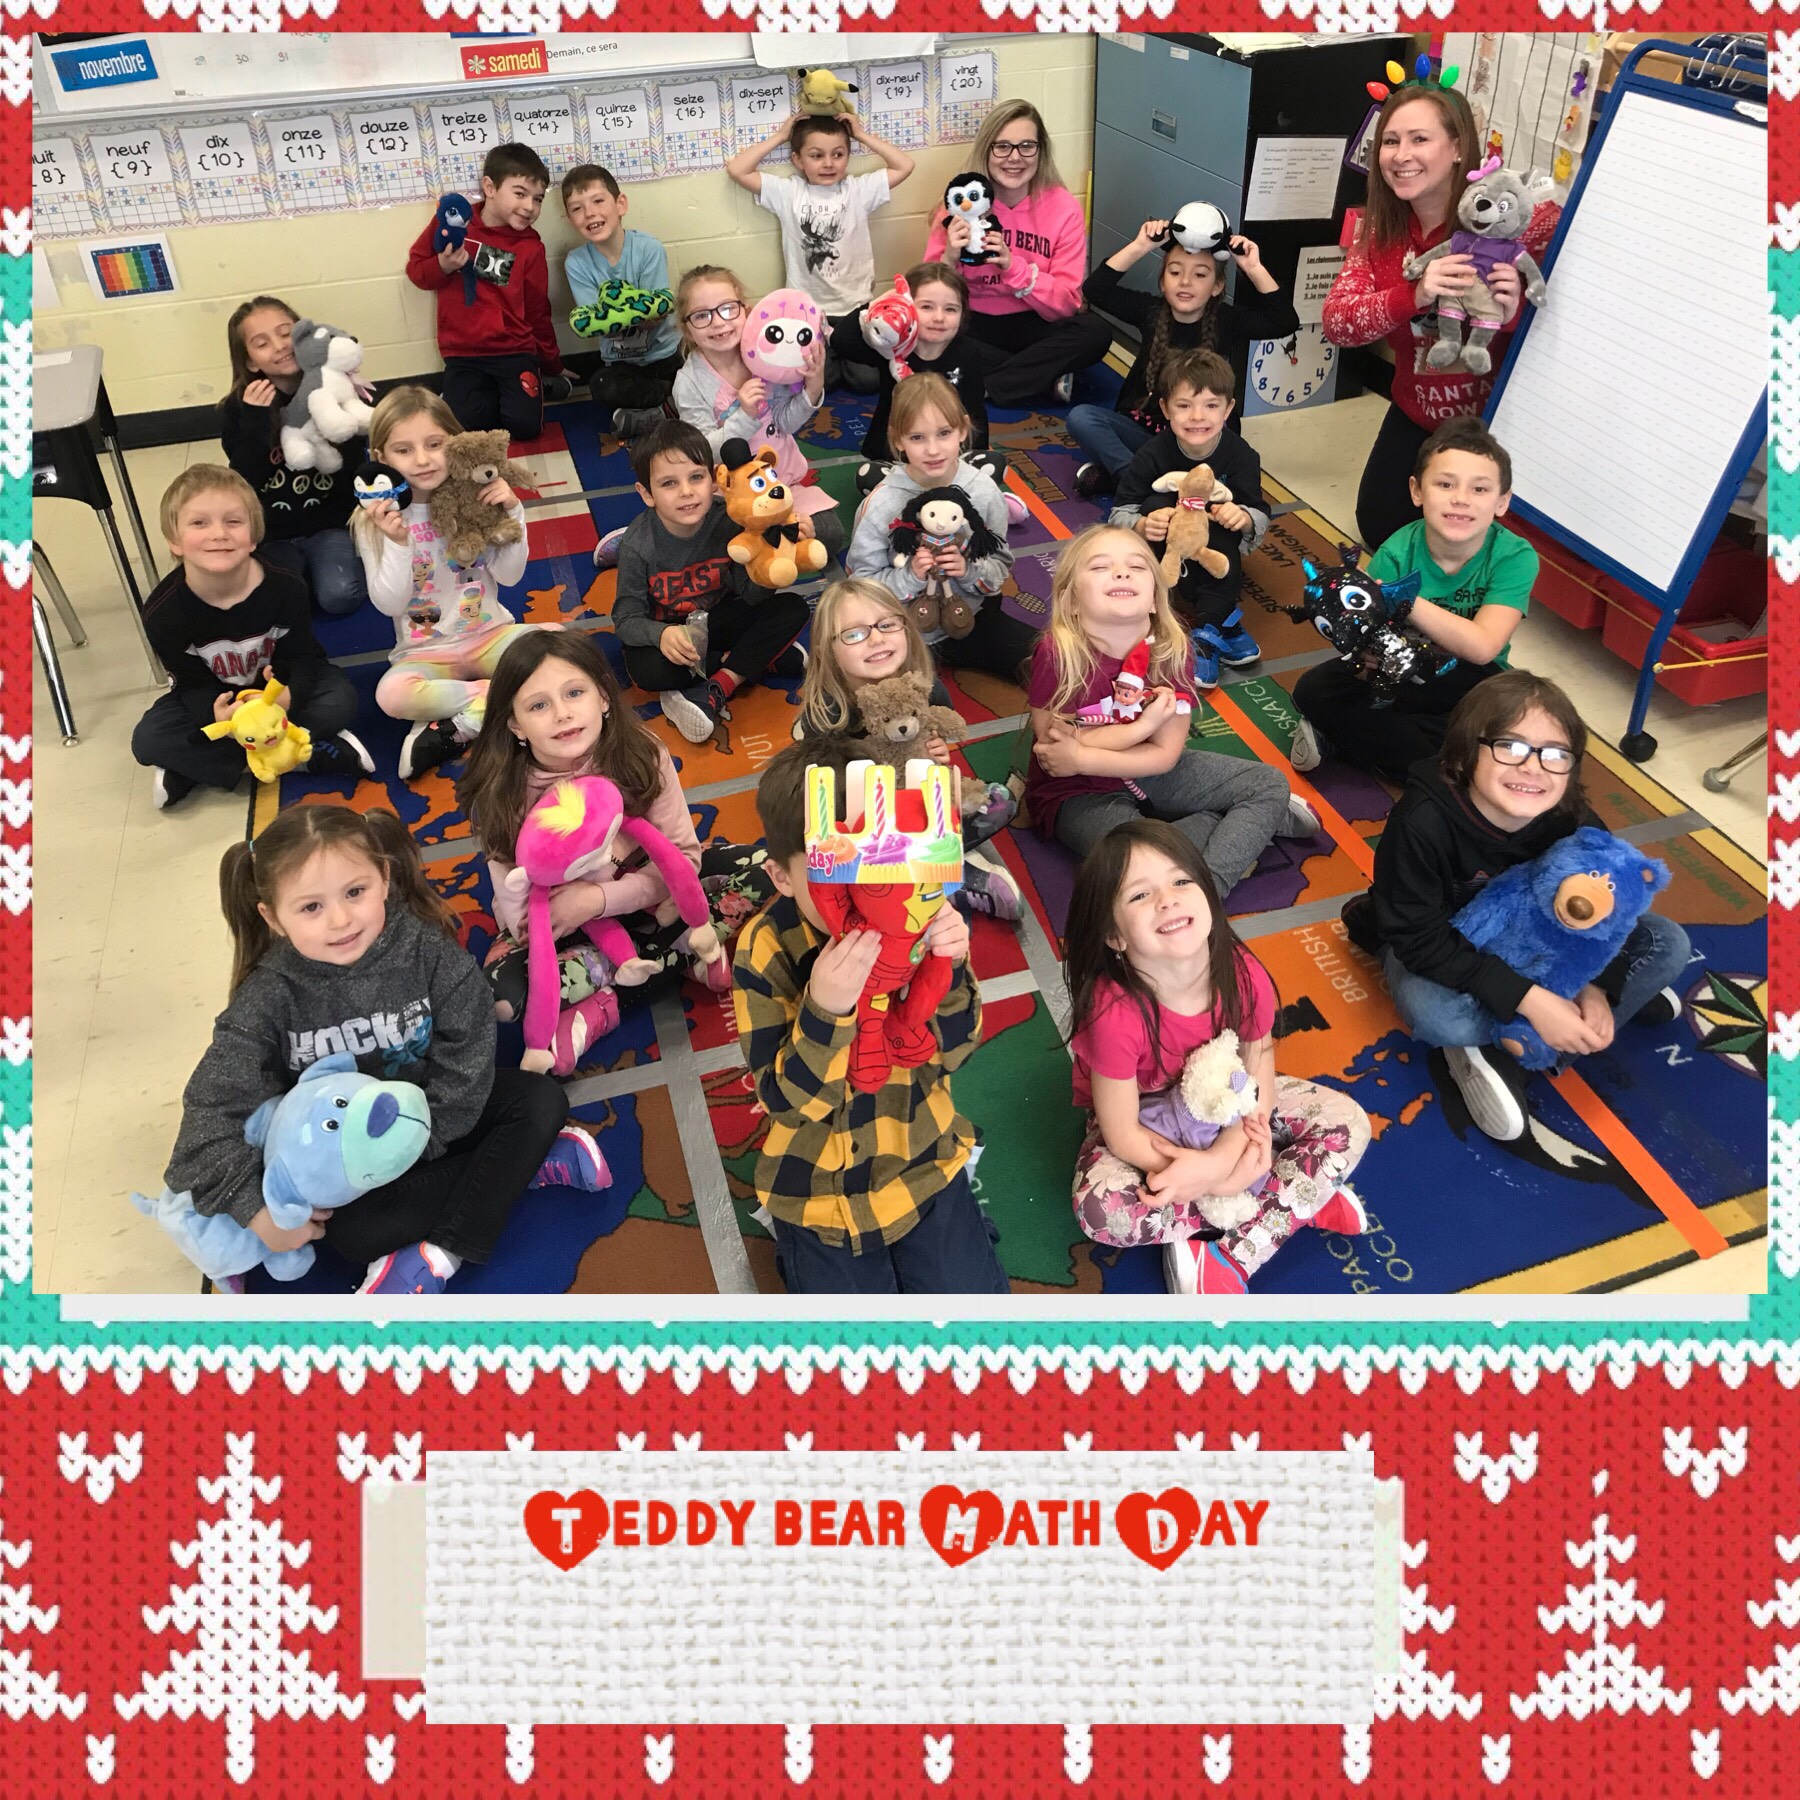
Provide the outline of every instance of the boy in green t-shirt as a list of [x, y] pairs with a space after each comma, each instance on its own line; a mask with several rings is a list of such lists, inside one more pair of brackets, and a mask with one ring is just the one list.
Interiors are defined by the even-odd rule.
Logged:
[[1511, 501], [1511, 459], [1478, 418], [1464, 415], [1440, 426], [1422, 447], [1411, 483], [1412, 498], [1424, 516], [1385, 540], [1367, 567], [1369, 577], [1390, 582], [1417, 571], [1422, 583], [1406, 622], [1458, 660], [1451, 670], [1420, 685], [1403, 685], [1392, 705], [1376, 709], [1349, 661], [1333, 660], [1308, 670], [1294, 687], [1293, 699], [1301, 717], [1291, 750], [1292, 766], [1302, 773], [1316, 768], [1329, 747], [1342, 758], [1402, 784], [1414, 762], [1437, 755], [1449, 715], [1467, 691], [1507, 666], [1507, 645], [1528, 607], [1540, 560], [1530, 544], [1498, 523]]

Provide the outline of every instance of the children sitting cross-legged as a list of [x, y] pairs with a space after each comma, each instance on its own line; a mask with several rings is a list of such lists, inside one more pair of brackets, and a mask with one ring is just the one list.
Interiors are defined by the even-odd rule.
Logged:
[[[1196, 685], [1206, 690], [1219, 684], [1221, 665], [1244, 668], [1260, 660], [1260, 648], [1244, 626], [1240, 600], [1243, 584], [1242, 558], [1259, 544], [1271, 520], [1262, 494], [1260, 457], [1241, 435], [1224, 429], [1234, 406], [1235, 376], [1230, 364], [1214, 351], [1196, 350], [1166, 358], [1159, 369], [1157, 398], [1169, 428], [1138, 448], [1119, 479], [1110, 524], [1134, 529], [1163, 556], [1178, 507], [1200, 507], [1210, 526], [1209, 552], [1223, 557], [1226, 567], [1215, 574], [1193, 559], [1183, 562], [1179, 577], [1170, 581], [1172, 604], [1194, 641]], [[1172, 483], [1204, 463], [1223, 492], [1177, 497]]]
[[1476, 1127], [1499, 1142], [1517, 1139], [1526, 1131], [1528, 1073], [1501, 1044], [1505, 1023], [1521, 1017], [1565, 1060], [1608, 1048], [1621, 1022], [1669, 1023], [1680, 1008], [1672, 984], [1690, 959], [1689, 941], [1680, 924], [1645, 911], [1608, 967], [1571, 1000], [1538, 985], [1509, 965], [1504, 951], [1477, 950], [1452, 919], [1494, 876], [1542, 856], [1583, 825], [1599, 825], [1581, 789], [1587, 730], [1569, 698], [1553, 682], [1512, 669], [1481, 681], [1450, 714], [1440, 756], [1416, 765], [1407, 789], [1389, 816], [1376, 851], [1373, 888], [1344, 906], [1343, 919], [1353, 943], [1383, 959], [1393, 1005], [1414, 1037], [1437, 1050]]
[[[928, 682], [923, 707], [951, 708], [950, 697], [932, 665], [930, 654], [913, 618], [895, 596], [874, 581], [852, 578], [826, 587], [813, 618], [812, 647], [800, 693], [800, 710], [792, 734], [798, 739], [832, 734], [866, 739], [870, 728], [858, 708], [858, 694], [896, 676], [913, 678], [915, 686]], [[996, 855], [974, 852], [1011, 820], [1017, 807], [1005, 785], [987, 785], [987, 805], [963, 821], [964, 873], [952, 902], [965, 911], [985, 913], [1009, 921], [1019, 918], [1023, 904], [1015, 881]], [[951, 767], [950, 745], [936, 728], [892, 749], [893, 760], [919, 754]]]
[[[487, 1261], [524, 1189], [555, 1185], [596, 1191], [611, 1181], [598, 1148], [584, 1128], [567, 1124], [568, 1098], [549, 1077], [495, 1066], [493, 1009], [476, 964], [457, 943], [451, 911], [427, 881], [413, 839], [392, 812], [298, 805], [282, 811], [253, 844], [234, 843], [221, 861], [219, 890], [235, 949], [229, 1004], [214, 1023], [212, 1041], [184, 1091], [182, 1123], [165, 1179], [203, 1215], [228, 1214], [273, 1252], [293, 1251], [318, 1238], [369, 1273], [362, 1291], [381, 1295], [440, 1292], [462, 1262]], [[264, 1101], [286, 1094], [315, 1061], [353, 1054], [362, 1073], [417, 1084], [430, 1106], [431, 1134], [417, 1164], [357, 1201], [290, 1228], [277, 1224], [264, 1201], [262, 1149], [245, 1139], [245, 1124]]]
[[[976, 1132], [955, 1107], [949, 1077], [972, 1053], [980, 1031], [980, 999], [968, 962], [968, 923], [927, 890], [906, 908], [927, 920], [910, 949], [881, 931], [853, 930], [834, 938], [808, 885], [805, 774], [810, 763], [832, 770], [841, 818], [846, 773], [857, 752], [842, 739], [821, 738], [784, 749], [762, 772], [756, 797], [778, 896], [744, 928], [732, 974], [736, 1019], [754, 1092], [769, 1120], [753, 1183], [770, 1220], [784, 1282], [793, 1293], [1005, 1293], [1010, 1287], [993, 1248], [995, 1233], [971, 1188], [967, 1167]], [[890, 1067], [872, 1090], [856, 1085], [852, 1068], [865, 988], [896, 957], [914, 980], [937, 958], [951, 965], [946, 984], [930, 1017], [910, 1021]]]
[[1446, 422], [1423, 444], [1409, 487], [1424, 516], [1396, 531], [1366, 565], [1370, 581], [1391, 583], [1416, 574], [1421, 586], [1403, 620], [1456, 660], [1455, 666], [1420, 683], [1402, 683], [1391, 704], [1379, 708], [1348, 660], [1328, 661], [1304, 672], [1292, 694], [1301, 719], [1290, 750], [1294, 768], [1304, 772], [1316, 767], [1327, 750], [1400, 784], [1419, 760], [1434, 755], [1444, 741], [1447, 718], [1470, 690], [1508, 666], [1508, 644], [1526, 614], [1540, 563], [1535, 548], [1498, 522], [1511, 504], [1511, 458], [1479, 418], [1464, 416]]
[[203, 785], [230, 792], [246, 775], [246, 747], [228, 736], [208, 738], [204, 729], [233, 718], [249, 688], [263, 689], [272, 676], [284, 685], [277, 702], [314, 739], [306, 774], [353, 776], [375, 770], [366, 748], [347, 730], [358, 705], [349, 679], [327, 659], [312, 630], [309, 594], [301, 577], [264, 564], [256, 554], [264, 523], [260, 503], [247, 482], [231, 469], [205, 464], [189, 466], [168, 486], [161, 503], [161, 529], [177, 567], [154, 588], [145, 607], [145, 630], [174, 686], [157, 699], [132, 732], [132, 756], [152, 771], [155, 805], [166, 810]]
[[[1370, 1141], [1370, 1121], [1354, 1099], [1314, 1083], [1276, 1075], [1272, 1034], [1278, 999], [1268, 972], [1232, 932], [1207, 865], [1181, 830], [1149, 819], [1114, 828], [1086, 858], [1076, 877], [1068, 918], [1065, 972], [1073, 1010], [1074, 1102], [1092, 1110], [1073, 1185], [1076, 1221], [1095, 1242], [1123, 1246], [1163, 1245], [1166, 1281], [1171, 1292], [1238, 1293], [1300, 1225], [1351, 1235], [1368, 1229], [1368, 1213], [1346, 1182]], [[1193, 1071], [1189, 1058], [1216, 1043], [1224, 1066]]]
[[734, 692], [769, 672], [800, 675], [806, 658], [794, 645], [809, 616], [803, 595], [757, 588], [726, 548], [738, 531], [715, 484], [712, 453], [703, 433], [685, 420], [665, 420], [633, 445], [632, 465], [639, 495], [648, 508], [627, 527], [618, 549], [618, 582], [612, 617], [633, 683], [659, 696], [664, 714], [687, 741], [698, 744], [711, 739]]
[[1143, 816], [1173, 823], [1204, 858], [1221, 893], [1229, 895], [1275, 836], [1311, 837], [1319, 822], [1278, 771], [1259, 761], [1189, 747], [1195, 692], [1192, 649], [1173, 613], [1154, 554], [1134, 532], [1107, 524], [1087, 528], [1063, 547], [1053, 576], [1050, 620], [1032, 660], [1028, 691], [1032, 743], [1024, 796], [1034, 828], [1084, 856], [1116, 826]]
[[[626, 820], [641, 819], [662, 834], [698, 873], [719, 907], [721, 890], [748, 874], [758, 901], [770, 890], [739, 846], [714, 845], [703, 855], [672, 759], [626, 702], [609, 664], [587, 633], [529, 633], [503, 656], [493, 678], [485, 720], [456, 793], [488, 855], [496, 921], [503, 931], [488, 959], [489, 977], [505, 1018], [522, 1010], [526, 900], [506, 883], [525, 814], [561, 779], [604, 775], [620, 789]], [[621, 998], [644, 994], [643, 986], [615, 987], [615, 969], [577, 933], [591, 919], [615, 917], [631, 937], [638, 957], [672, 970], [681, 966], [687, 931], [673, 914], [668, 884], [635, 843], [615, 839], [610, 873], [560, 884], [550, 894], [550, 922], [559, 946], [568, 945], [564, 989], [582, 995], [563, 1012], [551, 1047], [553, 1072], [570, 1074], [590, 1046], [618, 1025]], [[728, 917], [720, 926], [721, 939], [733, 930]]]

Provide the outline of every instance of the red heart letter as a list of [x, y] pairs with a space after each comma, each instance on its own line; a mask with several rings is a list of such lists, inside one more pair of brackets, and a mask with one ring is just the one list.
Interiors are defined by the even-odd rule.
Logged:
[[524, 1507], [524, 1526], [533, 1545], [548, 1561], [566, 1572], [592, 1553], [608, 1529], [608, 1509], [603, 1499], [589, 1489], [565, 1496], [551, 1489], [534, 1494]]
[[1115, 1509], [1115, 1525], [1122, 1543], [1138, 1558], [1159, 1571], [1168, 1569], [1188, 1548], [1201, 1527], [1202, 1517], [1198, 1503], [1184, 1487], [1173, 1487], [1155, 1496], [1139, 1491], [1124, 1496]]
[[982, 1553], [998, 1538], [1003, 1525], [1005, 1511], [996, 1493], [981, 1489], [967, 1495], [952, 1484], [940, 1484], [927, 1491], [920, 1501], [920, 1525], [929, 1546], [951, 1567], [957, 1567]]

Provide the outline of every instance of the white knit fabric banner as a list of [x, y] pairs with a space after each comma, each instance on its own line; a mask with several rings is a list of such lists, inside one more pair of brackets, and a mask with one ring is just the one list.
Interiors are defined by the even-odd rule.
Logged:
[[1377, 1485], [1367, 1453], [712, 1454], [432, 1453], [427, 1484], [426, 1692], [431, 1723], [1030, 1723], [1367, 1724], [1374, 1715]]

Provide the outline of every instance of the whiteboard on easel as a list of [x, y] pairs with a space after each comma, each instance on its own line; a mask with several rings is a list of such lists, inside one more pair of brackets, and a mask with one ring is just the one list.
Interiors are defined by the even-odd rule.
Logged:
[[1513, 458], [1515, 496], [1543, 523], [1654, 595], [1668, 595], [1727, 477], [1736, 473], [1745, 435], [1765, 399], [1768, 365], [1767, 132], [1751, 118], [1628, 89], [1619, 92], [1598, 156], [1591, 155], [1548, 276], [1548, 302], [1526, 325], [1490, 407], [1490, 427]]

